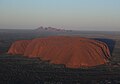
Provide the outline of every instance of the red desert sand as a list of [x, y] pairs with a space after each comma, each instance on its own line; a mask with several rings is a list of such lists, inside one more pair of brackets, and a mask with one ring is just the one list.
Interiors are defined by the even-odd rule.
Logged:
[[110, 56], [110, 52], [108, 47], [105, 43], [98, 41], [86, 38], [77, 37], [63, 36], [52, 36], [54, 37], [38, 38], [34, 39], [31, 41], [27, 40], [17, 41], [14, 43], [12, 45], [8, 52], [8, 54], [21, 54], [25, 56], [31, 57], [35, 57], [39, 58], [43, 60], [49, 60], [51, 64], [52, 63], [57, 64], [62, 64], [66, 65], [66, 67], [72, 68], [89, 67], [105, 64], [109, 61], [108, 59]]

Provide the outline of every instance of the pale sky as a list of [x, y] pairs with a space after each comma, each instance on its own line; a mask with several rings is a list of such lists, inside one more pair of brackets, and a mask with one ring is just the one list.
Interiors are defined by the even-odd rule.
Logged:
[[86, 30], [105, 31], [120, 31], [120, 0], [0, 0], [0, 29], [34, 29], [40, 26], [49, 26], [53, 27], [66, 29], [81, 30]]

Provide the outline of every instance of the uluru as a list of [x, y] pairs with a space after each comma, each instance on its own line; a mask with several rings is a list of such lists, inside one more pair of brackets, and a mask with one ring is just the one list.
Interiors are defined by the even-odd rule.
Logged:
[[36, 38], [32, 40], [23, 40], [14, 42], [10, 48], [8, 52], [8, 54], [23, 54], [21, 55], [26, 56], [31, 58], [35, 57], [39, 58], [44, 61], [48, 60], [51, 62], [49, 63], [58, 64], [64, 64], [66, 67], [73, 68], [90, 67], [105, 64], [110, 61], [108, 59], [110, 56], [110, 52], [108, 46], [103, 42], [90, 39], [76, 36], [49, 36], [51, 37]]
[[24, 54], [24, 52], [27, 46], [30, 42], [30, 40], [21, 40], [14, 42], [11, 46], [8, 52], [6, 53], [14, 55], [19, 54], [20, 55]]

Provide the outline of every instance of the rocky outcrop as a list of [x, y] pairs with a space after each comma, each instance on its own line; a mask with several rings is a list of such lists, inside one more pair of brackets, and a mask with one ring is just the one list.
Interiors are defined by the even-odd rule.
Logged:
[[[95, 66], [103, 64], [106, 64], [108, 61], [109, 56], [110, 58], [110, 53], [108, 47], [105, 43], [98, 41], [93, 40], [86, 38], [77, 37], [61, 36], [54, 36], [52, 37], [42, 38], [38, 38], [31, 40], [33, 41], [27, 41], [29, 42], [25, 45], [27, 46], [23, 48], [19, 47], [24, 43], [19, 42], [20, 41], [13, 43], [13, 44], [8, 52], [9, 53], [11, 51], [13, 55], [14, 54], [23, 54], [25, 56], [31, 57], [35, 57], [39, 58], [43, 60], [49, 60], [51, 63], [56, 64], [62, 64], [66, 65], [66, 67], [74, 68], [87, 67]], [[18, 46], [16, 47], [18, 48], [16, 49], [14, 45]], [[19, 53], [18, 53], [15, 51], [19, 51]], [[13, 49], [14, 52], [12, 52]], [[18, 43], [18, 45], [16, 44]]]
[[16, 54], [23, 55], [27, 46], [30, 42], [32, 40], [19, 40], [21, 41], [17, 41], [13, 43], [7, 53], [9, 54], [16, 55]]

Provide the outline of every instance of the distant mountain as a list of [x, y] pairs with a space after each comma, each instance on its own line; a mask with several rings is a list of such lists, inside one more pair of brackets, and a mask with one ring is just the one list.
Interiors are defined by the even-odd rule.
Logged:
[[55, 28], [51, 27], [41, 27], [43, 26], [39, 27], [36, 29], [35, 28], [36, 31], [45, 32], [45, 31], [48, 32], [46, 31], [51, 32], [69, 32], [73, 30], [68, 30]]

